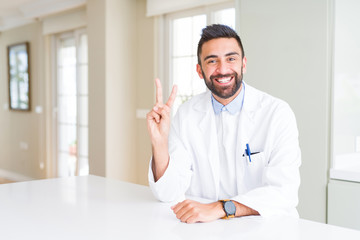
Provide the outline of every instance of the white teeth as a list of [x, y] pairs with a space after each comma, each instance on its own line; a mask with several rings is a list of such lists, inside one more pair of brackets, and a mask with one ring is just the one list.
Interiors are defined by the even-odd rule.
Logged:
[[231, 79], [231, 77], [226, 78], [216, 79], [219, 83], [226, 83], [230, 81]]

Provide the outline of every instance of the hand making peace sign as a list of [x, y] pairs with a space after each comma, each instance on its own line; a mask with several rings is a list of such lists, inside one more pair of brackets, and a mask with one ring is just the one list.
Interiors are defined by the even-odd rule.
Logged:
[[162, 145], [166, 143], [167, 144], [170, 127], [170, 118], [171, 108], [174, 102], [176, 95], [177, 90], [177, 86], [174, 85], [170, 96], [165, 105], [163, 102], [162, 87], [159, 79], [155, 79], [156, 87], [156, 103], [152, 110], [147, 114], [147, 125], [153, 147], [158, 144]]

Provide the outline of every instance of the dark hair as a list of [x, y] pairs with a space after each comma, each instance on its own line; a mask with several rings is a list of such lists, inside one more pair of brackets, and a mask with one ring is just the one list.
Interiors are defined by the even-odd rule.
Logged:
[[202, 29], [201, 39], [199, 40], [197, 52], [198, 62], [199, 65], [201, 65], [201, 61], [200, 57], [202, 49], [203, 44], [213, 39], [222, 38], [235, 38], [242, 52], [242, 59], [245, 55], [245, 54], [241, 40], [237, 33], [230, 27], [225, 25], [219, 24], [214, 24], [206, 27], [207, 28]]

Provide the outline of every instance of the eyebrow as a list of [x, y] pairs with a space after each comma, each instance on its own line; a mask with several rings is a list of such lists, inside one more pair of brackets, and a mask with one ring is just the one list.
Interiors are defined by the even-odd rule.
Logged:
[[206, 56], [203, 61], [205, 61], [210, 58], [215, 58], [219, 56], [216, 55], [208, 55], [210, 56]]
[[228, 53], [224, 56], [229, 56], [236, 55], [240, 56], [240, 54], [236, 52], [232, 52]]
[[[210, 56], [206, 56], [203, 61], [205, 61], [210, 58], [216, 58], [219, 56], [217, 55], [208, 55]], [[232, 52], [225, 54], [225, 56], [229, 56], [236, 55], [240, 56], [240, 54], [236, 52]]]

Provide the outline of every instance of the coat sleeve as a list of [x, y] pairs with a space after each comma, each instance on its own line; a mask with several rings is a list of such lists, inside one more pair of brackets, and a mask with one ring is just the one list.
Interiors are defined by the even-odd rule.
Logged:
[[153, 193], [157, 199], [161, 201], [166, 202], [176, 201], [184, 198], [186, 192], [190, 185], [191, 177], [192, 176], [191, 157], [188, 153], [181, 138], [180, 133], [181, 114], [178, 112], [172, 122], [170, 131], [169, 136], [169, 156], [170, 154], [169, 164], [164, 174], [158, 181], [154, 182], [154, 177], [151, 166], [152, 162], [152, 159], [150, 160], [149, 171], [148, 175], [149, 185]]
[[300, 183], [300, 177], [299, 168], [301, 164], [301, 154], [298, 139], [298, 131], [294, 114], [288, 105], [284, 103], [275, 111], [270, 131], [275, 131], [268, 135], [272, 136], [269, 142], [273, 143], [269, 156], [267, 160], [268, 164], [264, 169], [262, 177], [262, 183], [260, 187], [251, 190], [241, 195], [236, 196], [232, 199], [249, 207], [257, 211], [264, 217], [276, 215], [288, 215], [298, 217], [296, 209], [298, 202], [298, 190]]

